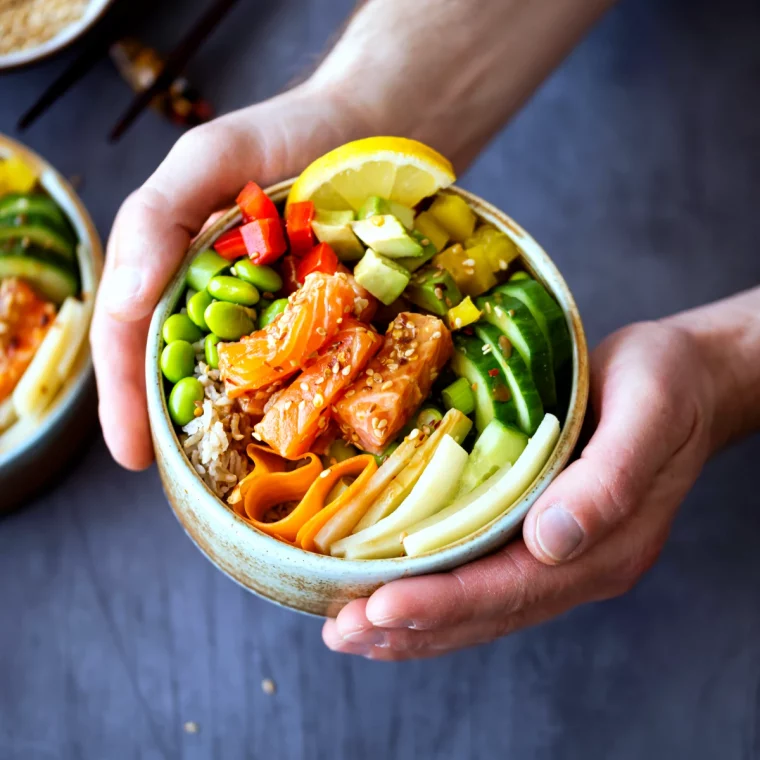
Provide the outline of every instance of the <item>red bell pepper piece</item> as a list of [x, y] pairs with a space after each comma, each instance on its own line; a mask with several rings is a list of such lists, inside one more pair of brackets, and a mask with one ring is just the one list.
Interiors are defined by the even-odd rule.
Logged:
[[282, 259], [280, 272], [283, 280], [283, 290], [288, 295], [298, 290], [300, 286], [297, 276], [297, 267], [298, 263], [295, 257], [291, 255], [287, 255]]
[[253, 263], [262, 265], [271, 263], [279, 258], [287, 249], [281, 221], [277, 219], [256, 219], [240, 227], [240, 231], [245, 244], [248, 255]]
[[224, 258], [231, 261], [246, 255], [247, 249], [240, 228], [236, 227], [222, 234], [216, 241], [213, 246], [217, 253]]
[[308, 275], [315, 272], [319, 272], [327, 274], [334, 274], [338, 271], [339, 261], [337, 256], [329, 244], [322, 243], [315, 247], [305, 256], [298, 262], [297, 271], [297, 278], [300, 283], [303, 283]]
[[268, 197], [257, 183], [252, 181], [247, 183], [237, 198], [237, 204], [241, 210], [245, 221], [248, 222], [259, 219], [268, 219], [279, 218], [279, 213], [273, 201]]
[[297, 256], [304, 255], [314, 247], [315, 239], [311, 226], [315, 213], [315, 207], [312, 201], [292, 203], [288, 208], [286, 219], [287, 234], [289, 239], [291, 252]]

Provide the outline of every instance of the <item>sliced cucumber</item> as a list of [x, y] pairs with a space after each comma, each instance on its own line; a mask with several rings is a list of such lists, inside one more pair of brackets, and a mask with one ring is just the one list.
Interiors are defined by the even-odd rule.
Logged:
[[71, 226], [63, 212], [53, 199], [43, 194], [9, 194], [0, 198], [0, 218], [36, 217], [45, 219], [50, 224], [59, 229], [69, 231]]
[[516, 406], [506, 381], [503, 371], [493, 355], [483, 352], [484, 343], [476, 338], [459, 334], [454, 338], [455, 349], [451, 364], [452, 370], [460, 377], [464, 377], [470, 382], [475, 398], [475, 424], [478, 431], [482, 431], [494, 418], [505, 424], [515, 423], [517, 418]]
[[507, 464], [513, 465], [528, 444], [528, 437], [522, 432], [512, 427], [504, 425], [496, 420], [492, 420], [480, 436], [476, 440], [460, 482], [457, 498], [469, 493]]
[[498, 289], [488, 295], [477, 299], [477, 305], [483, 313], [482, 319], [498, 328], [509, 340], [528, 366], [545, 407], [553, 408], [557, 403], [556, 386], [551, 355], [548, 342], [535, 319], [527, 307], [519, 300], [502, 292]]
[[30, 255], [9, 254], [0, 256], [0, 280], [11, 277], [18, 277], [25, 280], [42, 295], [57, 304], [63, 303], [67, 297], [76, 295], [79, 288], [78, 278], [71, 270], [51, 259], [47, 260]]
[[10, 215], [0, 214], [0, 227], [11, 227], [30, 226], [51, 228], [61, 236], [72, 243], [76, 240], [75, 234], [69, 225], [62, 225], [56, 222], [50, 220], [47, 216], [30, 212], [27, 214], [20, 214]]
[[23, 225], [0, 226], [0, 246], [7, 247], [16, 247], [20, 243], [25, 246], [33, 245], [42, 249], [46, 252], [57, 254], [65, 261], [72, 264], [76, 261], [74, 244], [59, 232], [50, 227], [26, 224]]
[[570, 359], [572, 355], [572, 345], [568, 328], [563, 312], [556, 301], [540, 283], [532, 279], [523, 279], [512, 281], [496, 289], [525, 303], [547, 339], [553, 359], [553, 364], [555, 371], [564, 366]]
[[478, 338], [491, 347], [493, 355], [504, 373], [507, 383], [514, 399], [517, 412], [517, 421], [520, 428], [526, 435], [532, 435], [540, 424], [544, 416], [544, 407], [530, 371], [519, 353], [515, 351], [509, 341], [498, 328], [490, 324], [478, 323], [475, 327], [475, 332]]

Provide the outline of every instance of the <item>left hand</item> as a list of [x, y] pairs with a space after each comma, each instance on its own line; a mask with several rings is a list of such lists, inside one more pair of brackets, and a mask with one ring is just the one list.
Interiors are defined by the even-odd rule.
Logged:
[[711, 377], [694, 339], [676, 325], [649, 322], [625, 328], [607, 339], [592, 356], [592, 405], [599, 425], [581, 457], [558, 476], [530, 511], [523, 526], [523, 537], [490, 556], [447, 573], [397, 580], [379, 589], [368, 599], [351, 602], [323, 628], [324, 642], [333, 650], [381, 660], [399, 660], [434, 656], [464, 647], [488, 642], [521, 628], [543, 622], [581, 604], [618, 596], [631, 588], [658, 558], [677, 510], [710, 453], [715, 400]]

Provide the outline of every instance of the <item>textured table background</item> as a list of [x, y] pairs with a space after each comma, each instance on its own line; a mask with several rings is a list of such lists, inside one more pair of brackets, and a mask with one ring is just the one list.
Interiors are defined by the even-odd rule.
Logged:
[[[587, 606], [541, 628], [437, 661], [387, 666], [330, 654], [320, 643], [319, 622], [284, 611], [246, 594], [214, 569], [187, 541], [163, 499], [155, 469], [137, 476], [120, 471], [111, 461], [98, 434], [61, 487], [0, 525], [0, 756], [1, 760], [171, 758], [383, 758], [497, 758], [749, 760], [760, 757], [760, 569], [756, 477], [760, 446], [758, 437], [715, 458], [685, 505], [659, 564], [631, 594], [619, 600]], [[577, 296], [592, 342], [631, 320], [649, 318], [722, 296], [760, 282], [760, 5], [752, 0], [624, 0], [464, 177], [463, 184], [513, 214], [548, 247]], [[174, 128], [147, 113], [116, 149], [104, 137], [129, 96], [105, 61], [24, 137], [65, 173], [83, 175], [83, 197], [105, 237], [121, 199], [147, 176], [178, 136]], [[322, 49], [352, 4], [352, 0], [250, 0], [240, 5], [194, 60], [189, 73], [225, 111], [275, 93]], [[15, 119], [62, 67], [65, 57], [0, 79], [0, 130], [14, 136]], [[187, 24], [176, 3], [156, 4], [142, 25], [145, 38], [167, 48]], [[264, 677], [276, 681], [276, 695], [261, 691]], [[205, 0], [188, 0], [182, 4], [197, 14]], [[199, 733], [183, 732], [185, 721], [196, 721]]]

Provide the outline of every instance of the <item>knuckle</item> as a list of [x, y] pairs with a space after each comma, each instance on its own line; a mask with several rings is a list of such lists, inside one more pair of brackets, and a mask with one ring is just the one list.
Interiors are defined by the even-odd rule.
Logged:
[[651, 546], [633, 554], [618, 564], [614, 571], [608, 574], [605, 592], [605, 598], [612, 598], [624, 595], [634, 589], [637, 584], [656, 562], [660, 555], [660, 547]]

